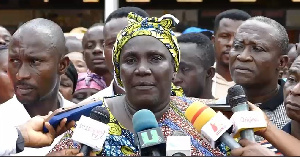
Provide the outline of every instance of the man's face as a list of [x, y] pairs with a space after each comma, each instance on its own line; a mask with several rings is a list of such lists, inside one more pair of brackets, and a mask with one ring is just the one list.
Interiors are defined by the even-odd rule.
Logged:
[[0, 52], [0, 82], [1, 86], [0, 91], [0, 104], [4, 103], [5, 102], [11, 98], [13, 98], [12, 97], [14, 93], [13, 86], [8, 76], [7, 70], [8, 66], [8, 50], [3, 50], [1, 51]]
[[216, 62], [224, 66], [229, 66], [229, 53], [232, 46], [233, 41], [235, 33], [236, 33], [237, 29], [244, 21], [238, 20], [234, 20], [227, 18], [222, 18], [224, 19], [220, 20], [219, 27], [216, 31], [216, 33], [213, 40], [214, 42], [215, 50]]
[[234, 43], [232, 48], [230, 52], [230, 72], [234, 82], [243, 86], [256, 86], [260, 85], [264, 86], [269, 83], [277, 81], [280, 67], [281, 68], [286, 64], [286, 60], [282, 60], [282, 54], [281, 50], [277, 44], [278, 44], [277, 38], [278, 34], [275, 29], [267, 24], [257, 21], [253, 20], [249, 20], [242, 24], [239, 28], [235, 37]]
[[6, 28], [0, 26], [0, 45], [8, 45], [11, 39], [11, 34], [6, 30], [8, 29], [4, 29]]
[[289, 70], [288, 69], [287, 80], [284, 87], [284, 100], [288, 117], [298, 122], [300, 122], [300, 57], [297, 57], [297, 58], [291, 66]]
[[182, 87], [186, 96], [191, 97], [201, 97], [203, 91], [206, 85], [206, 76], [207, 76], [205, 68], [201, 62], [203, 60], [200, 58], [202, 52], [198, 52], [200, 51], [195, 43], [179, 43], [181, 53], [181, 57], [178, 74], [177, 72], [176, 77], [176, 79], [172, 82], [177, 86], [178, 86]]
[[112, 73], [113, 73], [114, 67], [112, 61], [112, 53], [113, 47], [117, 37], [118, 33], [129, 24], [127, 18], [124, 17], [124, 18], [113, 19], [107, 23], [105, 24], [104, 31], [104, 47], [105, 61], [109, 71]]
[[51, 46], [51, 42], [46, 35], [38, 33], [32, 29], [24, 29], [17, 33], [12, 39], [9, 50], [9, 55], [8, 70], [9, 76], [14, 86], [15, 93], [19, 101], [23, 104], [34, 104], [50, 95], [54, 90], [59, 80], [60, 60], [60, 55], [55, 51], [58, 51]]
[[88, 69], [97, 74], [100, 76], [101, 76], [107, 72], [107, 67], [105, 63], [105, 59], [103, 55], [103, 50], [104, 50], [103, 46], [104, 42], [103, 31], [103, 26], [97, 26], [90, 28], [86, 33], [82, 41], [84, 52], [84, 59], [87, 65]]

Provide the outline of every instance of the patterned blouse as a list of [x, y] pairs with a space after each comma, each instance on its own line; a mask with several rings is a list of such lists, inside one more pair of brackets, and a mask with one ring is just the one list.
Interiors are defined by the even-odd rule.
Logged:
[[[193, 98], [181, 97], [175, 96], [171, 96], [170, 105], [169, 110], [165, 112], [159, 122], [159, 125], [162, 130], [164, 137], [173, 135], [174, 131], [181, 131], [187, 135], [191, 136], [191, 148], [193, 156], [222, 156], [226, 153], [223, 145], [222, 147], [216, 149], [212, 149], [207, 143], [202, 140], [199, 133], [195, 130], [191, 124], [185, 117], [183, 111], [185, 111], [190, 104], [195, 101], [201, 101], [204, 103], [211, 103], [213, 100], [205, 100]], [[115, 118], [111, 113], [107, 107], [105, 106], [110, 113], [110, 120], [108, 124], [110, 127], [109, 136], [107, 137], [101, 152], [95, 152], [99, 156], [134, 156], [139, 155], [138, 147], [135, 144], [135, 137], [133, 133], [128, 130], [121, 124]], [[73, 131], [73, 129], [67, 131], [61, 141], [50, 151], [58, 151], [63, 149], [67, 149], [74, 148], [80, 149], [80, 144], [75, 142], [71, 139]]]

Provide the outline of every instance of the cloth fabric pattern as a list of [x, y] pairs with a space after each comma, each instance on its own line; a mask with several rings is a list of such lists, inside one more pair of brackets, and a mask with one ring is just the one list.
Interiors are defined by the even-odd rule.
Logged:
[[78, 79], [75, 91], [77, 91], [81, 89], [89, 88], [98, 89], [96, 90], [101, 90], [107, 87], [105, 81], [104, 83], [103, 77], [101, 77], [98, 75], [89, 71], [86, 73], [79, 73], [78, 75]]
[[[184, 116], [184, 112], [181, 110], [185, 110], [192, 102], [197, 101], [201, 101], [204, 99], [198, 99], [194, 98], [192, 99], [185, 97], [172, 97], [171, 95], [170, 107], [168, 111], [164, 113], [162, 117], [159, 121], [159, 125], [162, 130], [164, 137], [173, 135], [174, 131], [181, 131], [185, 134], [191, 137], [191, 148], [193, 156], [223, 156], [225, 153], [225, 149], [224, 145], [216, 149], [212, 149], [209, 144], [203, 141], [200, 135], [193, 127]], [[136, 156], [140, 155], [138, 152], [138, 147], [135, 146], [135, 138], [133, 133], [128, 130], [121, 124], [117, 120], [111, 113], [105, 104], [104, 104], [110, 113], [110, 120], [108, 124], [110, 127], [109, 135], [106, 139], [104, 146], [101, 152], [97, 152], [97, 156]], [[63, 149], [74, 148], [80, 148], [79, 144], [71, 140], [71, 138], [73, 131], [69, 130], [64, 136], [60, 142], [56, 145], [52, 151], [58, 151]], [[213, 102], [213, 100], [204, 100], [204, 103]]]

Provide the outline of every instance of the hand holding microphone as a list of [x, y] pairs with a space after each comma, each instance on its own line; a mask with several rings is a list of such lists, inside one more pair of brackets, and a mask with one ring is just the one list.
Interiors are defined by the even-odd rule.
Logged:
[[[228, 95], [227, 97], [229, 105], [232, 107], [232, 112], [234, 113], [230, 119], [233, 123], [234, 125], [233, 130], [233, 134], [235, 138], [241, 137], [243, 139], [247, 139], [253, 142], [255, 142], [254, 130], [255, 131], [264, 130], [264, 129], [267, 125], [265, 121], [265, 114], [257, 107], [256, 106], [252, 104], [252, 110], [254, 107], [258, 108], [256, 111], [249, 111], [249, 107], [245, 93], [241, 85], [236, 85], [228, 89]], [[262, 112], [257, 112], [259, 110]]]
[[244, 147], [240, 148], [234, 149], [231, 151], [231, 155], [234, 156], [276, 156], [276, 154], [274, 152], [267, 148], [255, 142], [250, 141], [246, 139], [242, 139], [238, 142]]

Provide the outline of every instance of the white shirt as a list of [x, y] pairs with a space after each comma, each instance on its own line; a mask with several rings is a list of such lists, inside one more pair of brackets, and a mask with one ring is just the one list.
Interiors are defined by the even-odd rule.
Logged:
[[113, 84], [114, 80], [112, 80], [112, 81], [108, 87], [102, 90], [87, 98], [80, 102], [81, 103], [90, 103], [99, 101], [103, 101], [103, 98], [106, 97], [110, 97], [115, 95], [115, 93], [113, 89]]
[[[14, 127], [21, 125], [25, 123], [32, 118], [28, 113], [24, 106], [18, 100], [15, 95], [11, 99], [4, 103], [0, 105], [0, 126], [8, 128], [13, 126]], [[57, 137], [54, 141], [51, 146], [40, 148], [32, 148], [26, 147], [25, 146], [24, 151], [13, 155], [20, 156], [34, 156], [32, 155], [39, 156], [43, 156], [49, 153], [49, 152], [60, 139], [62, 135]], [[67, 107], [71, 106], [75, 104], [67, 100], [59, 93], [58, 96], [58, 100], [60, 103], [61, 107]], [[14, 144], [14, 147], [16, 147], [16, 144]]]
[[15, 127], [5, 127], [5, 129], [0, 129], [0, 156], [5, 156], [16, 153], [16, 143], [18, 136], [18, 135], [17, 131]]

